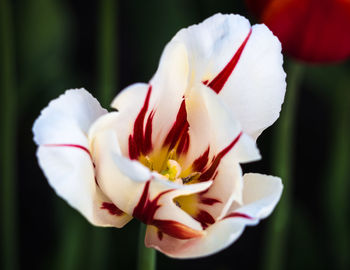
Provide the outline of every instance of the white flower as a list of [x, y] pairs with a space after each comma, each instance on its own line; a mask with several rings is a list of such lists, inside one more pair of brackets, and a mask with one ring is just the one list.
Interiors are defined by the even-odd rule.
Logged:
[[221, 250], [237, 239], [247, 225], [257, 224], [260, 219], [269, 215], [281, 197], [282, 185], [279, 178], [257, 174], [242, 174], [240, 163], [258, 160], [260, 156], [255, 141], [261, 132], [278, 118], [286, 87], [280, 43], [264, 25], [250, 26], [249, 22], [241, 16], [216, 14], [202, 23], [179, 31], [166, 47], [162, 55], [157, 72], [148, 84], [138, 83], [130, 86], [121, 92], [111, 104], [118, 112], [107, 113], [85, 89], [70, 90], [49, 104], [36, 121], [33, 128], [34, 138], [39, 147], [37, 155], [41, 166], [50, 184], [57, 193], [95, 225], [121, 227], [134, 217], [149, 225], [147, 230], [145, 244], [173, 257], [184, 258], [205, 256]]

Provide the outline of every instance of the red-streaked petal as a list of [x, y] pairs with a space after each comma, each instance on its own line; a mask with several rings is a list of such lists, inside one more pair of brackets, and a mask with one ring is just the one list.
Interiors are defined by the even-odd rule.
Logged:
[[108, 226], [121, 227], [125, 225], [132, 217], [125, 215], [115, 216], [100, 208], [103, 202], [110, 202], [109, 198], [101, 191], [96, 183], [94, 168], [87, 135], [91, 126], [96, 120], [107, 112], [99, 104], [85, 89], [77, 89], [67, 91], [57, 99], [50, 102], [47, 108], [43, 110], [40, 116], [35, 122], [33, 127], [34, 139], [39, 146], [37, 154], [39, 164], [48, 180], [49, 183], [60, 197], [67, 201], [71, 206], [83, 214], [92, 224], [100, 226]]
[[[144, 103], [140, 111], [135, 120], [132, 133], [129, 137], [129, 157], [132, 159], [136, 159], [142, 154], [147, 155], [152, 148], [152, 142], [150, 138], [152, 130], [152, 121], [153, 117], [151, 112], [148, 118], [147, 123], [145, 123], [145, 118], [149, 105], [151, 95], [152, 91], [152, 86], [150, 85], [147, 92]], [[147, 133], [147, 141], [146, 138], [146, 131]], [[146, 128], [144, 127], [146, 124]]]
[[199, 179], [199, 181], [206, 181], [212, 179], [222, 159], [229, 151], [233, 149], [234, 145], [235, 146], [242, 135], [242, 132], [240, 132], [237, 136], [227, 147], [222, 150], [216, 155], [214, 159], [211, 163], [209, 167], [202, 173]]
[[[113, 101], [111, 105], [114, 108], [118, 110], [118, 112], [112, 112], [98, 120], [94, 125], [94, 133], [97, 133], [101, 130], [107, 129], [114, 130], [117, 137], [122, 152], [124, 156], [129, 156], [129, 151], [135, 151], [131, 154], [137, 157], [141, 149], [138, 149], [138, 144], [136, 144], [133, 137], [136, 131], [136, 138], [142, 141], [145, 130], [144, 125], [145, 123], [149, 131], [150, 125], [149, 121], [152, 106], [149, 102], [153, 95], [153, 90], [150, 90], [150, 85], [143, 83], [135, 83], [121, 91]], [[135, 128], [135, 122], [137, 118], [140, 120], [136, 121], [141, 124]], [[143, 109], [146, 105], [147, 110]]]
[[90, 151], [85, 147], [81, 145], [75, 144], [62, 144], [56, 143], [58, 144], [45, 144], [42, 146], [49, 147], [71, 147], [79, 149], [87, 153], [92, 160], [92, 157]]
[[207, 81], [202, 82], [209, 87], [218, 94], [221, 91], [229, 77], [232, 73], [237, 64], [246, 45], [252, 32], [251, 28], [247, 36], [232, 58], [219, 74], [213, 79], [208, 83]]
[[189, 129], [189, 124], [187, 118], [187, 113], [186, 109], [185, 100], [182, 101], [182, 102], [175, 121], [172, 127], [166, 137], [164, 141], [164, 147], [166, 147], [170, 150], [176, 147], [177, 145], [177, 154], [179, 154], [186, 153], [188, 149], [189, 143], [190, 138], [188, 133]]
[[199, 230], [195, 230], [181, 223], [171, 220], [153, 220], [152, 225], [156, 226], [161, 232], [171, 236], [178, 239], [188, 239], [200, 237], [204, 235], [205, 234], [203, 231]]
[[112, 203], [107, 202], [103, 202], [100, 208], [103, 209], [107, 210], [111, 215], [113, 215], [120, 216], [124, 214], [124, 212], [117, 207], [117, 206]]
[[243, 131], [256, 139], [264, 129], [270, 125], [278, 118], [286, 87], [285, 74], [282, 67], [283, 61], [280, 42], [264, 25], [257, 25], [251, 26], [248, 20], [238, 15], [228, 15], [216, 14], [200, 24], [182, 30], [174, 37], [173, 42], [183, 42], [186, 46], [190, 67], [191, 81], [205, 85], [216, 91], [232, 112], [237, 120], [241, 123]]
[[[216, 222], [206, 228], [205, 233], [202, 237], [186, 240], [177, 239], [164, 233], [161, 239], [157, 236], [157, 231], [151, 228], [147, 229], [145, 242], [147, 247], [153, 247], [171, 257], [178, 258], [196, 258], [210, 255], [216, 253], [232, 244], [240, 236], [247, 225], [253, 225], [258, 223], [259, 219], [266, 217], [271, 211], [276, 204], [279, 198], [281, 190], [281, 185], [280, 180], [274, 177], [252, 174], [244, 177], [248, 180], [246, 184], [247, 191], [245, 191], [244, 199], [248, 204], [240, 207]], [[263, 207], [257, 208], [251, 206], [257, 203]], [[262, 180], [254, 189], [253, 186], [257, 183], [258, 179]], [[206, 217], [207, 221], [211, 222], [210, 218]]]
[[224, 219], [229, 218], [242, 218], [249, 219], [253, 219], [252, 217], [246, 214], [237, 212], [233, 212], [229, 214], [224, 217]]
[[226, 219], [207, 227], [204, 236], [186, 240], [178, 239], [164, 233], [162, 239], [160, 240], [155, 229], [151, 228], [147, 228], [145, 243], [147, 247], [152, 247], [171, 257], [178, 258], [196, 258], [211, 255], [225, 248], [237, 239], [243, 231], [245, 225], [238, 219]]

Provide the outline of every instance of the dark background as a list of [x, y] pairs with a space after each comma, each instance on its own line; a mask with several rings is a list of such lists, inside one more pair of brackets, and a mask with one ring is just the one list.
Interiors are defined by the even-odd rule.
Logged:
[[[208, 0], [204, 1], [163, 1], [159, 0], [137, 1], [115, 1], [107, 11], [100, 7], [109, 1], [27, 0], [8, 1], [13, 24], [6, 29], [11, 40], [13, 70], [10, 74], [13, 82], [11, 108], [2, 112], [2, 115], [11, 115], [13, 123], [13, 149], [16, 173], [10, 203], [11, 212], [17, 220], [11, 225], [18, 241], [11, 242], [10, 246], [2, 245], [2, 254], [7, 254], [6, 250], [16, 246], [15, 258], [21, 269], [135, 269], [137, 259], [137, 241], [139, 222], [134, 220], [121, 229], [105, 228], [95, 228], [57, 196], [49, 186], [37, 163], [31, 129], [33, 122], [51, 99], [55, 98], [67, 89], [84, 87], [108, 106], [108, 99], [102, 89], [113, 89], [114, 94], [134, 82], [147, 82], [156, 70], [160, 56], [165, 45], [180, 29], [199, 22], [216, 13], [237, 13], [248, 17], [254, 24], [254, 19], [245, 8], [243, 1]], [[349, 170], [342, 174], [340, 188], [332, 189], [332, 182], [336, 176], [332, 172], [347, 169], [349, 147], [346, 137], [339, 153], [333, 153], [339, 140], [334, 134], [348, 134], [349, 106], [343, 107], [334, 101], [334, 96], [347, 96], [350, 90], [348, 62], [329, 66], [307, 66], [303, 76], [297, 110], [294, 149], [295, 153], [291, 195], [291, 207], [283, 252], [283, 269], [347, 269], [349, 260], [343, 258], [349, 247], [349, 199], [342, 200], [336, 208], [329, 202], [349, 193]], [[268, 241], [266, 232], [273, 219], [269, 218], [254, 227], [248, 227], [243, 234], [232, 246], [217, 254], [206, 258], [194, 260], [175, 260], [158, 253], [158, 269], [266, 269], [264, 258]], [[265, 131], [257, 142], [264, 159], [244, 167], [244, 170], [272, 174], [274, 140], [274, 130], [278, 128], [278, 124]], [[11, 219], [2, 205], [1, 223]], [[111, 38], [102, 31], [110, 26], [114, 34]], [[345, 118], [344, 127], [339, 126], [340, 115]], [[339, 91], [339, 80], [345, 81]], [[336, 220], [337, 213], [341, 213], [342, 219]], [[7, 156], [3, 156], [1, 162], [5, 163]], [[2, 233], [6, 234], [5, 224]], [[341, 169], [335, 169], [340, 163]]]

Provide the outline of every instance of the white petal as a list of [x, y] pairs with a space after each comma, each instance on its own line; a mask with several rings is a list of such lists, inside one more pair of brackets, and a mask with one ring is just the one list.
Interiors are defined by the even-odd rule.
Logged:
[[132, 114], [133, 112], [135, 119], [140, 107], [141, 108], [143, 106], [144, 102], [149, 86], [148, 84], [144, 83], [135, 83], [131, 85], [122, 90], [114, 99], [111, 104], [111, 106], [119, 111], [131, 110], [128, 112]]
[[86, 135], [90, 127], [95, 120], [107, 112], [106, 110], [102, 108], [96, 99], [84, 89], [76, 89], [74, 90], [68, 90], [58, 98], [50, 102], [48, 106], [43, 110], [33, 126], [34, 140], [38, 145], [47, 144], [80, 144], [85, 147], [88, 147]]
[[282, 67], [283, 61], [280, 42], [265, 25], [256, 25], [252, 27], [252, 33], [250, 38], [233, 73], [230, 77], [220, 95], [229, 105], [243, 126], [243, 130], [256, 139], [263, 130], [274, 123], [279, 116], [285, 93], [286, 85], [285, 79], [286, 75]]
[[168, 43], [164, 50], [159, 65], [158, 69], [148, 85], [144, 84], [136, 84], [129, 87], [122, 91], [115, 99], [111, 105], [120, 111], [120, 118], [123, 123], [128, 123], [128, 126], [123, 125], [117, 133], [120, 140], [123, 154], [125, 152], [124, 148], [127, 144], [128, 135], [132, 133], [134, 122], [144, 103], [148, 89], [151, 87], [151, 93], [147, 111], [145, 118], [144, 125], [152, 111], [154, 114], [152, 125], [153, 129], [152, 136], [152, 140], [153, 144], [156, 149], [161, 147], [164, 140], [176, 119], [188, 82], [188, 69], [187, 54], [184, 45], [180, 43]]
[[119, 213], [119, 215], [113, 214], [106, 210], [101, 208], [104, 203], [112, 203], [101, 191], [96, 185], [93, 165], [90, 154], [88, 140], [86, 135], [90, 126], [95, 120], [106, 112], [92, 96], [86, 91], [82, 89], [77, 90], [69, 90], [63, 95], [51, 102], [48, 107], [43, 110], [40, 116], [35, 122], [33, 129], [34, 135], [34, 139], [39, 146], [37, 154], [39, 163], [47, 178], [49, 183], [60, 197], [64, 199], [74, 208], [81, 212], [91, 223], [101, 226], [110, 226], [121, 227], [132, 218], [125, 214]]
[[271, 176], [253, 173], [248, 173], [243, 176], [244, 180], [243, 195], [243, 206], [232, 205], [228, 213], [235, 212], [242, 213], [253, 218], [253, 219], [257, 221], [268, 216], [272, 212], [279, 200], [282, 193], [283, 186], [280, 178]]
[[[242, 125], [244, 131], [255, 138], [278, 118], [286, 87], [285, 76], [282, 66], [283, 61], [280, 42], [264, 25], [255, 25], [234, 69], [219, 94], [232, 111]], [[189, 61], [190, 73], [194, 75], [196, 83], [208, 80], [208, 83], [218, 75], [230, 61], [248, 36], [251, 28], [248, 20], [241, 16], [216, 14], [200, 24], [182, 30], [174, 37], [173, 42], [182, 42], [186, 45]]]
[[114, 215], [101, 208], [103, 204], [112, 202], [99, 190], [95, 183], [93, 164], [88, 154], [80, 149], [69, 147], [52, 147], [40, 146], [37, 153], [39, 163], [47, 178], [49, 183], [59, 196], [66, 200], [71, 206], [83, 214], [92, 224], [100, 226], [112, 226], [120, 228], [126, 224], [132, 218], [126, 214]]
[[133, 132], [135, 119], [136, 119], [139, 113], [145, 102], [145, 101], [149, 87], [149, 85], [144, 83], [136, 83], [126, 88], [118, 94], [111, 104], [112, 107], [118, 110], [118, 113], [109, 114], [104, 117], [100, 119], [95, 123], [96, 127], [92, 128], [95, 132], [100, 130], [103, 125], [105, 127], [101, 129], [113, 129], [117, 135], [119, 144], [122, 152], [124, 156], [128, 156], [129, 154], [128, 144], [129, 136]]
[[[242, 175], [242, 171], [238, 163], [232, 163], [232, 159], [223, 159], [220, 164], [218, 168], [218, 173], [216, 177], [208, 191], [201, 195], [199, 200], [203, 203], [200, 203], [199, 208], [207, 212], [216, 220], [221, 218], [225, 215], [232, 204], [233, 201], [241, 202], [242, 200], [243, 180]], [[205, 204], [205, 200], [210, 202], [210, 199], [218, 200], [218, 202], [211, 204]]]
[[206, 234], [202, 237], [186, 240], [177, 239], [165, 234], [163, 234], [161, 239], [159, 238], [157, 230], [150, 225], [147, 229], [145, 243], [147, 247], [152, 247], [171, 257], [178, 258], [196, 258], [210, 255], [218, 252], [233, 243], [242, 233], [244, 229], [244, 224], [237, 219], [225, 219], [205, 229]]
[[200, 84], [193, 87], [186, 96], [186, 106], [188, 115], [188, 119], [190, 127], [190, 144], [189, 153], [187, 158], [187, 162], [192, 162], [202, 154], [209, 145], [211, 156], [216, 155], [221, 151], [227, 147], [239, 136], [239, 139], [232, 149], [235, 153], [233, 162], [248, 162], [260, 159], [260, 155], [255, 143], [250, 137], [244, 134], [239, 135], [242, 131], [240, 123], [237, 121], [231, 111], [218, 95], [206, 86]]
[[151, 80], [150, 83], [154, 92], [153, 101], [151, 98], [151, 104], [154, 104], [155, 112], [153, 123], [155, 132], [151, 135], [154, 142], [163, 141], [171, 128], [176, 119], [176, 117], [182, 102], [185, 90], [187, 89], [189, 77], [189, 72], [187, 52], [185, 47], [182, 43], [174, 42], [170, 42], [163, 51], [157, 71]]
[[240, 125], [234, 118], [231, 112], [221, 98], [210, 89], [201, 84], [193, 88], [186, 94], [186, 105], [190, 127], [190, 146], [189, 153], [186, 160], [187, 166], [204, 153], [208, 146], [210, 150], [208, 160], [210, 161], [239, 138], [237, 142], [232, 147], [222, 158], [217, 169], [218, 174], [209, 190], [203, 197], [221, 201], [210, 205], [200, 205], [200, 209], [206, 211], [215, 219], [225, 214], [234, 200], [241, 203], [243, 186], [242, 179], [242, 175], [239, 163], [256, 160], [260, 158], [259, 152], [253, 139], [246, 134], [241, 135], [241, 129]]
[[259, 219], [264, 218], [269, 215], [277, 203], [281, 195], [282, 189], [282, 185], [279, 178], [265, 175], [255, 174], [245, 174], [244, 180], [243, 206], [239, 207], [234, 203], [227, 216], [209, 227], [205, 230], [206, 234], [202, 237], [188, 240], [180, 240], [165, 234], [160, 238], [156, 229], [150, 226], [147, 231], [145, 242], [146, 246], [156, 248], [170, 257], [181, 258], [195, 258], [210, 255], [219, 251], [229, 246], [240, 236], [247, 225], [254, 225], [258, 223]]
[[190, 72], [194, 73], [196, 82], [200, 82], [208, 79], [209, 80], [218, 74], [231, 58], [238, 49], [250, 31], [250, 24], [248, 20], [241, 16], [237, 15], [228, 15], [216, 14], [207, 19], [200, 24], [191, 26], [178, 32], [172, 40], [179, 42], [183, 42], [187, 48], [190, 68]]
[[151, 178], [151, 172], [139, 162], [131, 160], [122, 156], [116, 135], [113, 131], [105, 131], [103, 132], [99, 132], [94, 138], [92, 144], [93, 155], [96, 168], [96, 174], [99, 185], [106, 195], [123, 211], [131, 215], [133, 210], [141, 195], [145, 182]]

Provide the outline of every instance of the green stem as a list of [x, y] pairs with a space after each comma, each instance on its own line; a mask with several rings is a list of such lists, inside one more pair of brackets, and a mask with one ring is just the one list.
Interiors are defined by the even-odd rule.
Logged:
[[0, 169], [1, 179], [1, 196], [2, 210], [1, 227], [2, 269], [7, 270], [11, 270], [18, 269], [18, 264], [19, 260], [18, 255], [17, 238], [18, 232], [17, 227], [17, 219], [16, 164], [16, 122], [17, 118], [16, 113], [17, 105], [14, 79], [15, 75], [14, 68], [13, 42], [12, 9], [9, 0], [0, 0], [0, 65], [1, 69], [0, 74], [0, 83], [1, 95], [0, 99], [1, 115], [1, 136], [2, 148], [0, 152], [0, 159], [1, 165]]
[[291, 210], [291, 196], [293, 175], [292, 174], [295, 143], [294, 140], [295, 121], [298, 98], [299, 89], [302, 76], [303, 66], [295, 62], [289, 62], [287, 80], [288, 84], [285, 101], [282, 110], [281, 115], [276, 128], [275, 139], [273, 146], [274, 151], [272, 153], [273, 171], [277, 176], [281, 177], [284, 185], [284, 190], [280, 201], [271, 219], [267, 233], [265, 251], [263, 265], [263, 269], [268, 270], [277, 270], [284, 269], [284, 263], [285, 259], [288, 228], [288, 220]]
[[348, 194], [350, 187], [349, 175], [350, 173], [349, 165], [350, 155], [350, 102], [350, 93], [343, 87], [349, 85], [349, 81], [343, 81], [337, 89], [333, 89], [333, 94], [332, 122], [330, 148], [330, 152], [327, 171], [326, 175], [324, 193], [326, 224], [330, 235], [330, 239], [332, 256], [335, 259], [334, 264], [337, 269], [348, 269], [350, 261], [348, 255], [350, 247], [349, 220], [347, 219], [349, 211], [349, 198]]
[[139, 239], [138, 244], [138, 253], [137, 270], [155, 270], [156, 268], [156, 252], [154, 249], [146, 247], [144, 241], [147, 225], [146, 225], [142, 223], [140, 225]]
[[[66, 270], [83, 269], [85, 265], [84, 266], [84, 262], [86, 257], [86, 253], [84, 247], [86, 240], [88, 234], [85, 226], [86, 221], [81, 217], [74, 210], [68, 209], [64, 209], [64, 213], [60, 213], [60, 219], [65, 221], [61, 231], [62, 235], [60, 236], [62, 240], [59, 245], [55, 255], [55, 261], [51, 262], [47, 262], [49, 267], [44, 268], [47, 269], [62, 270], [62, 269]], [[60, 206], [62, 203], [60, 201]]]
[[98, 65], [98, 88], [100, 101], [103, 106], [106, 107], [111, 103], [116, 85], [118, 72], [117, 67], [117, 61], [118, 51], [116, 39], [117, 33], [117, 19], [116, 21], [117, 13], [117, 1], [111, 0], [101, 0], [100, 3], [100, 7], [98, 39], [98, 57], [97, 61]]
[[[99, 8], [98, 37], [98, 45], [97, 43], [98, 50], [97, 54], [98, 74], [98, 93], [99, 99], [103, 107], [108, 107], [112, 100], [117, 80], [117, 63], [116, 65], [117, 57], [116, 34], [117, 1], [111, 0], [101, 0]], [[108, 264], [108, 254], [107, 254], [110, 236], [110, 231], [99, 228], [92, 228], [92, 251], [89, 268], [92, 269], [106, 269]]]

